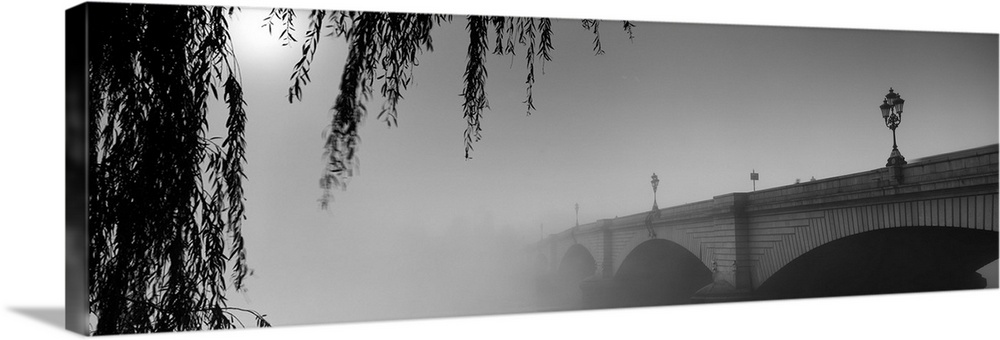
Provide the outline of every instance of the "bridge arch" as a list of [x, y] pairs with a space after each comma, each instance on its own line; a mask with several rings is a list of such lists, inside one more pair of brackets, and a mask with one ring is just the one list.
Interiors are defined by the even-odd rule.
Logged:
[[998, 223], [995, 205], [998, 201], [996, 192], [983, 194], [961, 195], [902, 200], [844, 207], [831, 207], [810, 211], [756, 216], [749, 219], [749, 243], [759, 248], [752, 274], [753, 287], [759, 287], [773, 275], [799, 257], [817, 248], [844, 238], [876, 231], [917, 228], [939, 228], [983, 231], [993, 233], [989, 238], [997, 242]]
[[579, 244], [574, 244], [568, 248], [559, 265], [557, 271], [557, 278], [561, 283], [569, 285], [577, 285], [585, 279], [596, 274], [597, 264], [593, 256], [587, 248]]
[[949, 227], [902, 227], [867, 231], [831, 241], [808, 251], [785, 265], [759, 286], [756, 293], [760, 298], [794, 298], [855, 295], [984, 288], [987, 281], [975, 271], [997, 259], [998, 245], [998, 235], [997, 231]]
[[620, 303], [627, 306], [660, 305], [686, 303], [690, 301], [690, 297], [700, 288], [712, 282], [712, 273], [699, 258], [682, 245], [665, 239], [651, 239], [639, 244], [626, 256], [614, 276]]
[[[634, 228], [631, 230], [624, 230], [616, 232], [615, 242], [623, 246], [619, 246], [613, 251], [615, 255], [613, 258], [612, 268], [616, 270], [622, 266], [628, 254], [632, 253], [639, 245], [652, 240], [647, 230], [644, 228]], [[685, 248], [688, 252], [701, 259], [706, 267], [710, 264], [712, 260], [705, 260], [705, 257], [698, 241], [686, 232], [679, 232], [666, 223], [656, 223], [653, 228], [657, 238], [672, 242]]]

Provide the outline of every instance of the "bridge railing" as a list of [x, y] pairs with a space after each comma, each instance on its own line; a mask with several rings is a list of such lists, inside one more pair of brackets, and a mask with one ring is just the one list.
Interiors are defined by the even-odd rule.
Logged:
[[902, 166], [903, 179], [901, 183], [892, 181], [889, 169], [885, 168], [769, 189], [749, 193], [749, 210], [754, 211], [784, 208], [841, 201], [856, 201], [900, 194], [920, 192], [924, 193], [933, 191], [978, 185], [997, 184], [998, 144], [923, 158]]

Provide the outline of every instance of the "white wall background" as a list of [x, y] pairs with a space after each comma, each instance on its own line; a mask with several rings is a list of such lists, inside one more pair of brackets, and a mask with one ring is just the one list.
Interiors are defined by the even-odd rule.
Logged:
[[[1000, 295], [997, 290], [732, 304], [442, 319], [289, 327], [266, 330], [156, 335], [162, 338], [261, 339], [284, 338], [499, 338], [619, 338], [633, 336], [717, 337], [744, 336], [751, 338], [798, 338], [804, 334], [820, 338], [905, 338], [965, 338], [996, 334], [995, 317]], [[71, 1], [35, 2], [21, 1], [6, 9], [2, 28], [5, 44], [0, 63], [3, 88], [0, 95], [5, 121], [0, 125], [3, 165], [0, 169], [3, 215], [0, 225], [6, 231], [0, 239], [0, 323], [4, 338], [67, 338], [75, 336], [46, 321], [40, 321], [24, 310], [52, 311], [63, 306], [64, 213], [63, 108], [63, 11], [78, 3]], [[724, 2], [646, 5], [638, 2], [604, 1], [563, 6], [518, 0], [488, 4], [465, 1], [417, 2], [395, 1], [334, 2], [293, 0], [279, 3], [291, 7], [495, 14], [720, 23], [997, 33], [1000, 28], [995, 22], [996, 7], [970, 1], [902, 3], [887, 4], [858, 1], [835, 1], [806, 5], [791, 1]], [[187, 3], [231, 4], [245, 6], [274, 6], [278, 1], [183, 1]]]

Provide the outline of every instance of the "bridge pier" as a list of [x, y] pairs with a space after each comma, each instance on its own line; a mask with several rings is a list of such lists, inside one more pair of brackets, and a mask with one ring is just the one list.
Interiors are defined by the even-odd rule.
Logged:
[[745, 288], [741, 289], [734, 287], [726, 277], [734, 277], [733, 273], [720, 272], [716, 271], [713, 275], [714, 281], [695, 292], [691, 298], [692, 303], [732, 302], [743, 301], [754, 300], [754, 294], [752, 290]]
[[720, 231], [722, 236], [718, 246], [711, 248], [709, 259], [716, 265], [728, 266], [728, 270], [717, 271], [721, 279], [726, 281], [736, 289], [741, 290], [752, 290], [752, 283], [751, 272], [753, 264], [750, 257], [749, 240], [749, 220], [746, 210], [749, 199], [749, 193], [733, 193], [714, 197], [713, 220], [716, 231]]
[[600, 226], [603, 240], [603, 256], [601, 270], [601, 277], [605, 279], [609, 279], [614, 277], [614, 265], [613, 248], [612, 219], [603, 219]]
[[750, 299], [753, 289], [752, 275], [754, 262], [751, 258], [750, 246], [749, 217], [746, 210], [749, 200], [749, 193], [732, 193], [714, 197], [712, 210], [714, 230], [720, 235], [715, 243], [719, 246], [709, 248], [702, 261], [710, 260], [713, 273], [713, 282], [699, 289], [692, 298], [692, 302], [719, 302], [742, 301]]

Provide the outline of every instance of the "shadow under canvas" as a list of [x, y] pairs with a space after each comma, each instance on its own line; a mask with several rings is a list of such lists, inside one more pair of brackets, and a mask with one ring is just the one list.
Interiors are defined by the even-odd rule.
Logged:
[[29, 317], [46, 324], [62, 329], [64, 328], [65, 320], [65, 309], [62, 307], [11, 307], [10, 310], [22, 315]]

